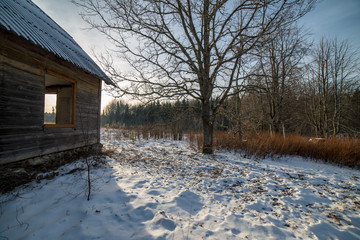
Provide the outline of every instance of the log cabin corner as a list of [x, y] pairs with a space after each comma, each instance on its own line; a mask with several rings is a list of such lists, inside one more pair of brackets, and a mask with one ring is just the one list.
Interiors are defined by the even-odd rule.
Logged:
[[[59, 153], [74, 152], [92, 149], [97, 149], [101, 146], [100, 139], [101, 88], [103, 80], [106, 84], [115, 85], [74, 40], [70, 35], [66, 32], [30, 0], [1, 0], [0, 5], [0, 143], [0, 165], [28, 159], [49, 159], [56, 162], [56, 158], [47, 156], [58, 156]], [[49, 101], [53, 101], [53, 106], [50, 112], [46, 108]]]

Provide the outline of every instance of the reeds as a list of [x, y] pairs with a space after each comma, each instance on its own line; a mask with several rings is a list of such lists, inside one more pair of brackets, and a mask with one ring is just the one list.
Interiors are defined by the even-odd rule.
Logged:
[[[216, 149], [221, 149], [237, 151], [243, 151], [250, 155], [254, 155], [263, 157], [270, 155], [295, 155], [323, 161], [345, 166], [354, 167], [360, 167], [360, 140], [355, 138], [335, 138], [321, 139], [321, 141], [309, 141], [310, 138], [294, 134], [289, 134], [284, 137], [282, 134], [256, 133], [246, 134], [241, 137], [229, 133], [224, 131], [215, 131], [213, 138], [213, 144]], [[200, 134], [191, 133], [188, 138], [196, 147], [200, 149], [202, 144], [202, 138]]]

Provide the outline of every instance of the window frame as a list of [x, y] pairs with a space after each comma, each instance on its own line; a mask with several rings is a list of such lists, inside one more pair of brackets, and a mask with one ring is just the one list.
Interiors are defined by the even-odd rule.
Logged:
[[[46, 70], [45, 75], [44, 88], [45, 86], [44, 97], [44, 106], [45, 104], [46, 84], [46, 75], [50, 75], [52, 76], [71, 83], [73, 88], [72, 115], [72, 123], [70, 124], [45, 124], [43, 120], [43, 126], [46, 128], [75, 128], [76, 126], [76, 110], [77, 82], [74, 80], [63, 75], [57, 73], [50, 70]], [[45, 110], [45, 105], [44, 108]]]

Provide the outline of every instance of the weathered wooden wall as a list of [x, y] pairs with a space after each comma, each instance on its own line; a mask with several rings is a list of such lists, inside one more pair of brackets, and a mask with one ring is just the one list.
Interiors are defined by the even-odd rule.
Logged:
[[[67, 150], [98, 143], [100, 139], [100, 116], [101, 80], [66, 62], [38, 47], [9, 33], [0, 30], [0, 153], [0, 164], [17, 161], [29, 158]], [[76, 122], [74, 127], [44, 127], [44, 109], [45, 75], [48, 70], [76, 81], [77, 90], [76, 103]]]

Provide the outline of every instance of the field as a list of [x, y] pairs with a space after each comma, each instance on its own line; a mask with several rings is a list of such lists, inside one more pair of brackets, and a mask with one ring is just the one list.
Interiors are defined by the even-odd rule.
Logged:
[[86, 200], [86, 174], [84, 161], [80, 160], [62, 167], [55, 172], [53, 179], [42, 179], [21, 187], [9, 193], [0, 195], [0, 239], [72, 239], [360, 239], [360, 174], [358, 170], [296, 156], [269, 154], [261, 154], [251, 157], [245, 153], [223, 148], [219, 148], [214, 155], [204, 155], [199, 153], [196, 142], [190, 143], [186, 140], [178, 141], [166, 139], [140, 139], [133, 134], [110, 129], [102, 129], [102, 139], [105, 149], [103, 156], [92, 159], [92, 193], [89, 201]]

